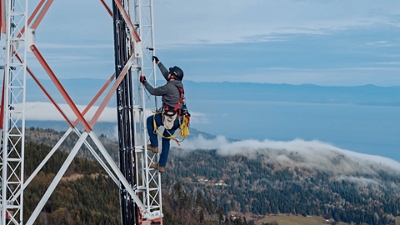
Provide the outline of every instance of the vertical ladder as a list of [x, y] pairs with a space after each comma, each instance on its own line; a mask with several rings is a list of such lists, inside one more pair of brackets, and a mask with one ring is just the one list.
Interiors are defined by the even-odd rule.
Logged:
[[119, 74], [120, 70], [127, 60], [132, 54], [136, 57], [129, 73], [117, 90], [118, 126], [120, 157], [120, 165], [121, 171], [135, 190], [137, 195], [141, 200], [146, 209], [150, 212], [150, 220], [145, 218], [141, 218], [137, 211], [137, 207], [123, 187], [120, 192], [121, 212], [122, 221], [124, 225], [133, 224], [162, 224], [162, 216], [161, 178], [158, 171], [153, 169], [149, 168], [150, 164], [158, 162], [159, 155], [151, 153], [147, 151], [147, 129], [146, 122], [148, 114], [146, 114], [146, 103], [150, 103], [154, 106], [153, 111], [157, 106], [157, 99], [150, 100], [145, 91], [143, 86], [138, 82], [141, 75], [145, 76], [156, 85], [155, 65], [152, 61], [152, 57], [154, 53], [154, 47], [153, 4], [152, 0], [123, 0], [121, 3], [130, 16], [133, 27], [140, 38], [139, 42], [134, 39], [130, 34], [128, 21], [124, 21], [123, 17], [114, 2], [113, 8], [116, 74]]
[[[144, 87], [142, 84], [138, 84], [137, 107], [135, 107], [135, 115], [137, 112], [139, 119], [138, 134], [136, 140], [137, 143], [144, 147], [145, 151], [135, 151], [139, 158], [137, 171], [138, 175], [138, 188], [137, 190], [144, 204], [153, 212], [153, 216], [159, 218], [158, 222], [162, 223], [162, 202], [161, 181], [161, 177], [158, 171], [147, 167], [151, 164], [158, 162], [159, 154], [155, 154], [147, 150], [147, 126], [146, 122], [149, 115], [150, 110], [146, 111], [146, 103], [152, 104], [151, 110], [154, 112], [157, 108], [157, 98], [150, 100]], [[155, 65], [152, 61], [152, 57], [155, 53], [154, 27], [153, 6], [153, 0], [134, 0], [134, 17], [131, 17], [135, 24], [138, 33], [142, 41], [141, 49], [135, 48], [142, 51], [141, 56], [138, 61], [138, 68], [137, 79], [141, 75], [145, 75], [148, 81], [153, 83], [153, 86], [156, 86], [156, 70]]]
[[[4, 59], [4, 75], [3, 84], [4, 92], [3, 101], [1, 104], [3, 117], [1, 118], [3, 126], [1, 141], [1, 148], [0, 158], [1, 167], [1, 219], [0, 224], [23, 224], [23, 194], [17, 196], [23, 185], [24, 159], [25, 123], [26, 80], [26, 63], [28, 43], [30, 34], [24, 30], [27, 25], [27, 16], [28, 0], [1, 0], [2, 31], [5, 31], [5, 35], [1, 35], [2, 38], [1, 43], [5, 45], [3, 49], [4, 53], [0, 56]], [[6, 27], [2, 26], [6, 23]], [[5, 16], [3, 21], [4, 11]]]

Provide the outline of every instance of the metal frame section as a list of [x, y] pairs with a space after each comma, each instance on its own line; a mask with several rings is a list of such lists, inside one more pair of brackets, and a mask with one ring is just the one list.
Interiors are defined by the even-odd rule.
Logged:
[[[147, 98], [142, 85], [138, 82], [141, 75], [145, 76], [156, 85], [155, 65], [152, 61], [154, 50], [153, 4], [152, 0], [114, 0], [112, 13], [106, 8], [109, 13], [113, 16], [114, 26], [115, 66], [116, 74], [118, 74], [121, 67], [129, 56], [135, 56], [135, 60], [131, 68], [130, 72], [118, 88], [117, 93], [119, 147], [120, 151], [120, 167], [125, 177], [131, 184], [144, 206], [150, 213], [152, 219], [141, 217], [136, 206], [132, 201], [122, 186], [120, 194], [122, 224], [126, 225], [131, 224], [150, 224], [154, 222], [158, 224], [162, 224], [162, 216], [161, 177], [158, 171], [148, 167], [153, 163], [158, 162], [158, 154], [149, 153], [147, 150], [146, 106]], [[134, 76], [138, 85], [134, 85]], [[156, 99], [153, 105], [156, 107]]]
[[[138, 117], [138, 124], [137, 135], [134, 142], [138, 144], [136, 145], [144, 146], [145, 151], [144, 152], [137, 148], [136, 153], [138, 157], [137, 171], [138, 175], [137, 187], [137, 191], [143, 202], [158, 218], [155, 222], [162, 224], [162, 216], [163, 218], [162, 206], [161, 177], [159, 171], [148, 168], [150, 164], [158, 162], [159, 154], [154, 154], [148, 151], [147, 150], [147, 131], [146, 102], [151, 102], [153, 112], [157, 109], [157, 99], [151, 100], [146, 95], [143, 85], [139, 84], [138, 83], [137, 92], [136, 104], [134, 108], [135, 113]], [[143, 75], [156, 86], [156, 70], [155, 65], [152, 61], [152, 57], [155, 53], [154, 28], [153, 5], [153, 0], [134, 0], [133, 10], [135, 14], [130, 18], [134, 19], [134, 24], [142, 42], [142, 46], [134, 46], [135, 52], [141, 51], [141, 57], [137, 59], [137, 80], [139, 80], [139, 76]]]
[[[38, 26], [54, 0], [41, 0], [28, 20], [27, 16], [28, 0], [0, 0], [0, 34], [4, 52], [1, 56], [4, 61], [4, 66], [0, 65], [0, 69], [4, 69], [3, 82], [0, 111], [1, 144], [0, 148], [1, 190], [1, 209], [0, 224], [23, 224], [23, 191], [59, 147], [71, 133], [75, 133], [79, 139], [71, 151], [35, 209], [25, 224], [33, 224], [82, 145], [86, 146], [121, 190], [121, 212], [123, 224], [138, 225], [162, 224], [161, 178], [158, 171], [150, 168], [149, 165], [158, 161], [158, 154], [148, 153], [146, 145], [147, 141], [147, 134], [145, 110], [145, 104], [148, 100], [141, 84], [138, 83], [139, 76], [144, 75], [156, 85], [155, 66], [152, 62], [154, 51], [153, 17], [152, 0], [113, 0], [113, 13], [108, 7], [103, 0], [99, 1], [105, 6], [107, 11], [114, 19], [115, 25], [116, 73], [112, 76], [84, 110], [79, 110], [35, 44], [33, 35]], [[23, 176], [24, 171], [25, 112], [26, 90], [26, 73], [27, 71], [63, 117], [70, 127], [64, 135], [26, 181]], [[111, 98], [117, 92], [118, 115], [120, 146], [120, 166], [116, 164], [108, 153], [92, 129]], [[75, 115], [75, 121], [70, 120], [28, 67], [26, 61], [28, 49], [34, 55]], [[111, 83], [115, 80], [102, 102], [90, 121], [86, 120], [84, 116]], [[85, 127], [83, 132], [79, 131], [76, 127], [79, 122]], [[90, 137], [100, 154], [87, 142]], [[135, 76], [137, 84], [136, 89], [134, 85]], [[134, 24], [130, 19], [134, 17]], [[157, 104], [155, 100], [155, 109]]]
[[[23, 194], [17, 194], [21, 191], [24, 180], [24, 153], [25, 131], [26, 70], [26, 62], [28, 45], [32, 37], [30, 32], [23, 32], [29, 22], [27, 16], [28, 0], [12, 0], [6, 1], [2, 0], [0, 5], [1, 7], [1, 12], [5, 12], [5, 25], [2, 18], [2, 31], [5, 31], [5, 37], [3, 50], [5, 50], [2, 56], [4, 60], [4, 71], [2, 105], [1, 109], [3, 114], [2, 120], [3, 124], [3, 130], [1, 138], [2, 143], [1, 148], [1, 211], [1, 219], [0, 224], [23, 224]], [[17, 56], [22, 59], [17, 61]]]
[[[136, 162], [133, 146], [134, 130], [133, 115], [131, 110], [133, 103], [132, 77], [131, 70], [128, 70], [128, 72], [116, 90], [118, 129], [119, 164], [120, 166], [120, 170], [129, 183], [129, 186], [135, 186], [136, 174], [133, 169]], [[119, 5], [115, 1], [112, 6], [113, 12], [112, 14], [113, 18], [114, 40], [115, 66], [116, 74], [120, 74], [122, 67], [131, 54], [128, 25], [124, 18], [127, 3], [123, 2]], [[127, 191], [127, 187], [121, 184], [120, 195], [120, 206], [121, 220], [123, 225], [133, 224], [137, 224], [138, 212], [137, 206]], [[123, 10], [118, 10], [119, 6]]]

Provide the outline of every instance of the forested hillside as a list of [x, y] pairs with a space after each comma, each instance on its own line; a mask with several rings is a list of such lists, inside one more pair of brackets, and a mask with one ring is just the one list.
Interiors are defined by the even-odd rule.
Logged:
[[[239, 216], [249, 212], [255, 216], [247, 219], [256, 219], [258, 215], [279, 214], [287, 214], [309, 216], [320, 216], [337, 221], [359, 224], [363, 223], [370, 224], [395, 224], [395, 217], [400, 213], [400, 201], [399, 190], [400, 179], [397, 172], [375, 168], [376, 173], [367, 170], [363, 173], [358, 170], [354, 173], [334, 172], [312, 169], [300, 165], [301, 158], [293, 154], [286, 154], [295, 164], [280, 165], [267, 162], [270, 157], [264, 153], [259, 152], [256, 157], [249, 157], [241, 155], [231, 156], [221, 156], [217, 150], [207, 150], [185, 151], [173, 148], [170, 158], [168, 172], [170, 182], [180, 182], [188, 191], [200, 193], [206, 197], [212, 199], [212, 203], [223, 208], [225, 214], [232, 212], [240, 212]], [[345, 155], [330, 159], [339, 165], [347, 160]], [[286, 150], [282, 149], [281, 154], [285, 154]], [[355, 169], [358, 165], [353, 165]]]
[[[120, 224], [120, 215], [119, 190], [117, 186], [98, 163], [93, 160], [87, 149], [81, 148], [80, 156], [74, 159], [71, 165], [40, 214], [35, 223], [43, 225], [74, 224], [80, 225], [99, 224]], [[224, 217], [221, 209], [215, 207], [210, 200], [200, 196], [196, 196], [190, 192], [187, 194], [183, 186], [179, 183], [168, 183], [163, 186], [171, 187], [171, 191], [163, 194], [163, 202], [164, 224], [176, 225], [185, 224], [203, 224], [207, 225], [222, 224], [233, 224], [244, 225], [248, 223], [242, 218]], [[71, 135], [56, 152], [37, 176], [33, 180], [24, 192], [24, 220], [27, 221], [60, 167], [67, 157], [67, 154], [76, 142], [77, 135]], [[31, 128], [26, 131], [25, 158], [25, 177], [29, 176], [64, 133], [49, 129]], [[118, 157], [116, 143], [102, 135], [100, 138], [113, 157]]]
[[[172, 147], [166, 173], [162, 175], [164, 212], [164, 224], [256, 224], [257, 220], [268, 215], [281, 214], [324, 217], [334, 224], [340, 221], [347, 223], [363, 224], [395, 224], [395, 217], [400, 213], [399, 172], [376, 166], [368, 170], [363, 166], [352, 162], [344, 155], [338, 155], [326, 160], [339, 167], [346, 164], [354, 169], [347, 172], [340, 170], [326, 170], [307, 167], [304, 159], [299, 155], [287, 153], [283, 148], [279, 154], [291, 159], [292, 164], [273, 163], [275, 155], [266, 151], [257, 152], [256, 157], [243, 154], [224, 155], [217, 150], [199, 150], [189, 151]], [[118, 189], [97, 163], [92, 160], [86, 150], [82, 150], [81, 157], [75, 160], [38, 219], [35, 224], [120, 224]], [[25, 218], [27, 219], [44, 192], [55, 172], [61, 165], [74, 141], [71, 137], [53, 158], [29, 187], [25, 193]], [[63, 133], [48, 129], [29, 128], [27, 132], [26, 155], [26, 170], [27, 176], [51, 148], [46, 143], [53, 145]], [[116, 143], [103, 136], [101, 138], [114, 158], [118, 157]]]

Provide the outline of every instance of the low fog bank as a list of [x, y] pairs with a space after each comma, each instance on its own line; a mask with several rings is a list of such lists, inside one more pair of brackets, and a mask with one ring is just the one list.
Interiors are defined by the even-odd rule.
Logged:
[[[63, 121], [64, 119], [62, 115], [52, 103], [46, 102], [26, 102], [25, 108], [26, 114], [26, 120], [47, 121]], [[114, 107], [105, 107], [99, 117], [97, 121], [104, 122], [117, 122], [117, 109]], [[193, 124], [201, 123], [210, 123], [205, 114], [197, 112], [191, 112], [192, 117], [190, 122]], [[65, 104], [57, 104], [60, 108], [66, 115], [69, 119], [74, 120], [76, 116], [69, 105]], [[95, 113], [99, 110], [99, 106], [92, 106], [87, 112], [84, 116], [89, 122], [92, 119]], [[152, 108], [146, 108], [144, 115], [146, 118], [154, 113]], [[84, 105], [76, 105], [78, 109], [82, 112], [88, 107]], [[135, 114], [136, 116], [135, 120], [138, 121], [139, 119], [138, 114]], [[21, 105], [17, 107], [22, 108]]]
[[[222, 156], [242, 155], [252, 159], [261, 158], [267, 163], [275, 163], [282, 166], [301, 167], [318, 170], [347, 175], [367, 174], [376, 175], [382, 170], [393, 174], [400, 174], [400, 163], [394, 160], [380, 156], [364, 154], [338, 148], [328, 143], [321, 142], [316, 140], [310, 141], [297, 139], [290, 141], [275, 141], [267, 139], [263, 141], [255, 140], [232, 141], [223, 136], [208, 137], [201, 135], [190, 135], [180, 146], [184, 151], [201, 149], [208, 150], [216, 150]], [[51, 121], [65, 120], [51, 103], [35, 102], [26, 102], [26, 120]], [[116, 108], [106, 107], [100, 117], [98, 121], [111, 122], [116, 122], [117, 116]], [[192, 123], [202, 123], [207, 122], [207, 116], [201, 113], [192, 112], [193, 118]], [[64, 111], [68, 118], [72, 120], [76, 117], [69, 106], [65, 104], [59, 104], [60, 108]], [[84, 117], [90, 121], [99, 106], [93, 106]], [[109, 136], [116, 138], [116, 126]], [[149, 109], [145, 111], [145, 117], [153, 114]], [[85, 107], [81, 105], [77, 105], [80, 111], [83, 111]]]
[[338, 148], [330, 144], [315, 140], [308, 141], [297, 139], [290, 141], [275, 141], [267, 139], [263, 141], [253, 140], [229, 141], [225, 136], [219, 136], [213, 139], [207, 139], [201, 135], [182, 142], [180, 147], [183, 151], [204, 150], [215, 150], [222, 156], [231, 156], [238, 155], [245, 156], [251, 159], [262, 158], [267, 163], [275, 163], [282, 166], [297, 167], [302, 167], [310, 169], [315, 169], [328, 172], [335, 174], [359, 175], [363, 174], [378, 175], [381, 170], [392, 173], [400, 174], [400, 163], [391, 159], [379, 156], [360, 153]]

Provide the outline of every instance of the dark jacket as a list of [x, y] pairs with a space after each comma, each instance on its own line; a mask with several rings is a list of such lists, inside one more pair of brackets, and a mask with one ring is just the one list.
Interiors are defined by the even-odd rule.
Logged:
[[158, 66], [159, 68], [164, 77], [167, 81], [168, 82], [164, 85], [159, 87], [153, 88], [147, 81], [143, 84], [151, 95], [160, 96], [162, 96], [162, 100], [163, 104], [173, 108], [178, 104], [180, 97], [180, 95], [178, 87], [182, 87], [183, 89], [183, 85], [181, 81], [175, 80], [168, 81], [168, 74], [169, 72], [164, 65], [160, 62], [159, 61]]

